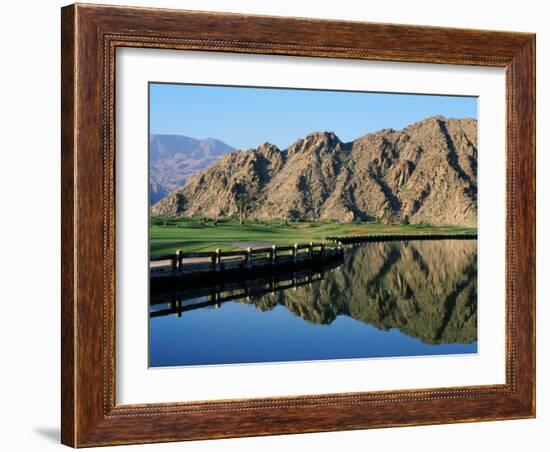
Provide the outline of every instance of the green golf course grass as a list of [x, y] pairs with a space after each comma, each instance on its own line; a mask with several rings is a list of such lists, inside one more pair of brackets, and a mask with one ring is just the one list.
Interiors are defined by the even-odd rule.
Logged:
[[308, 243], [312, 241], [320, 241], [329, 236], [345, 237], [344, 236], [392, 234], [417, 236], [428, 235], [473, 234], [477, 232], [476, 228], [452, 226], [437, 227], [423, 224], [402, 225], [398, 224], [364, 223], [304, 222], [290, 222], [284, 223], [278, 222], [262, 223], [253, 221], [240, 225], [238, 219], [220, 220], [209, 220], [194, 218], [173, 218], [153, 217], [150, 221], [149, 233], [150, 243], [150, 255], [156, 255], [172, 253], [179, 249], [185, 252], [213, 251], [217, 248], [224, 250], [231, 250], [242, 249], [236, 242], [260, 242], [273, 243], [279, 245], [291, 245], [295, 243]]

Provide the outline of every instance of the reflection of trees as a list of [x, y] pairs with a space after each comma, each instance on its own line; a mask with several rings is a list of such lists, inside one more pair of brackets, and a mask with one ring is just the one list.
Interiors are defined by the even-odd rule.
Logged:
[[470, 343], [477, 339], [477, 241], [444, 241], [424, 241], [369, 243], [347, 250], [343, 268], [327, 273], [322, 281], [292, 290], [287, 290], [252, 298], [250, 302], [254, 303], [259, 309], [268, 310], [280, 304], [310, 323], [329, 324], [339, 315], [346, 315], [381, 329], [397, 328], [404, 333], [418, 338], [427, 343]]

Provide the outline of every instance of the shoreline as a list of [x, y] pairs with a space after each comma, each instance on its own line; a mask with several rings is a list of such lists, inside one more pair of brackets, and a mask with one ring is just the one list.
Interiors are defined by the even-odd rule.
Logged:
[[326, 237], [326, 241], [338, 242], [345, 244], [350, 244], [370, 242], [400, 241], [423, 240], [477, 240], [478, 236], [477, 233], [444, 234], [440, 234], [436, 233], [432, 234], [385, 234], [354, 236], [332, 237]]

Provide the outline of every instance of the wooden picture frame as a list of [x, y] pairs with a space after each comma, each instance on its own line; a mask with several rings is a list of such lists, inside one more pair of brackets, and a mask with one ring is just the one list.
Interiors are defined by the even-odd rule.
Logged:
[[[62, 423], [62, 443], [75, 447], [188, 440], [462, 422], [527, 418], [535, 417], [535, 34], [229, 14], [75, 4], [62, 8]], [[115, 123], [115, 50], [119, 47], [137, 47], [357, 59], [502, 67], [506, 69], [506, 383], [501, 385], [318, 395], [312, 396], [135, 405], [115, 405]]]

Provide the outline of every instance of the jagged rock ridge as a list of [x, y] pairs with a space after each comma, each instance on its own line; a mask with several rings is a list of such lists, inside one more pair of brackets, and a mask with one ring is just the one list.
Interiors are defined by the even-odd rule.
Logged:
[[448, 119], [438, 115], [413, 124], [400, 131], [386, 129], [366, 135], [348, 143], [343, 143], [334, 133], [324, 132], [313, 133], [282, 150], [267, 142], [255, 149], [228, 153], [206, 169], [190, 178], [185, 184], [154, 205], [151, 211], [152, 215], [179, 216], [238, 217], [242, 196], [246, 197], [246, 214], [249, 218], [295, 220], [334, 220], [343, 222], [376, 220], [403, 221], [441, 225], [475, 226], [477, 221], [477, 122], [473, 119]]

